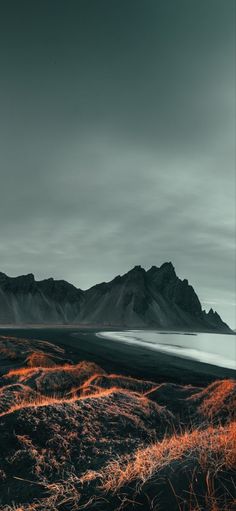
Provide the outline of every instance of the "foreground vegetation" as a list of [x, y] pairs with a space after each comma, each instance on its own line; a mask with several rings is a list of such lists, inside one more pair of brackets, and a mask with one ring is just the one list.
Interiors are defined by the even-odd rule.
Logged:
[[0, 356], [2, 371], [0, 388], [0, 509], [6, 511], [64, 511], [84, 509], [106, 511], [118, 510], [191, 511], [232, 511], [236, 509], [236, 382], [232, 380], [219, 380], [204, 388], [139, 380], [125, 376], [105, 373], [103, 369], [91, 362], [72, 364], [64, 351], [47, 342], [5, 337], [0, 337]]

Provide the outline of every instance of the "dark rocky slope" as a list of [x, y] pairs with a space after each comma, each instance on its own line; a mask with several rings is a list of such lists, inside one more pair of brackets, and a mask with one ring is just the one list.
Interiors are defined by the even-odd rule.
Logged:
[[24, 275], [14, 278], [9, 277], [0, 272], [0, 323], [18, 324], [25, 323], [68, 323], [73, 322], [75, 317], [79, 316], [81, 303], [84, 298], [84, 293], [65, 281], [56, 281], [52, 278], [41, 281], [35, 281], [33, 274]]
[[154, 266], [146, 272], [141, 266], [137, 266], [123, 276], [118, 276], [110, 282], [98, 284], [87, 290], [83, 291], [64, 281], [57, 281], [50, 279], [35, 282], [33, 274], [12, 278], [0, 273], [0, 323], [20, 324], [25, 323], [37, 323], [66, 324], [75, 323], [104, 326], [148, 328], [149, 327], [170, 329], [181, 328], [209, 331], [230, 331], [229, 327], [223, 322], [218, 314], [211, 309], [208, 313], [203, 311], [199, 300], [193, 288], [186, 279], [182, 280], [177, 277], [173, 266], [171, 262], [163, 264], [160, 268]]

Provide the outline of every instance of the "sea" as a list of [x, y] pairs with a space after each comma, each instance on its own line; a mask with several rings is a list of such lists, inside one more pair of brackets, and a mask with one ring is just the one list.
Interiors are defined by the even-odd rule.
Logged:
[[181, 331], [174, 331], [136, 330], [126, 330], [124, 331], [102, 331], [96, 334], [100, 337], [108, 339], [112, 341], [139, 345], [149, 349], [184, 358], [231, 369], [236, 370], [236, 335], [212, 333], [192, 333]]

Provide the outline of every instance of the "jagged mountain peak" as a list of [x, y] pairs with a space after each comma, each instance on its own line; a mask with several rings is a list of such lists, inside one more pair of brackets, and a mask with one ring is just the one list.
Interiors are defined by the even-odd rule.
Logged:
[[18, 280], [35, 281], [35, 279], [34, 274], [30, 273], [28, 274], [24, 274], [19, 276], [11, 277], [6, 274], [2, 272], [0, 272], [0, 278], [7, 280], [6, 279], [12, 280], [12, 281], [17, 279]]
[[170, 260], [169, 262], [165, 262], [160, 266], [160, 270], [165, 269], [169, 270], [171, 271], [175, 269], [173, 264]]
[[136, 265], [129, 271], [123, 275], [123, 279], [129, 280], [130, 281], [139, 282], [144, 281], [146, 274], [146, 270], [140, 265]]
[[145, 269], [140, 265], [136, 265], [129, 271], [132, 272], [143, 272], [141, 273], [145, 272]]
[[135, 266], [125, 274], [117, 276], [113, 280], [96, 285], [85, 291], [81, 290], [63, 280], [56, 280], [49, 278], [37, 282], [32, 273], [12, 278], [0, 272], [0, 323], [84, 323], [94, 325], [106, 325], [124, 327], [150, 327], [170, 329], [183, 328], [202, 330], [228, 331], [230, 330], [217, 313], [211, 309], [208, 314], [203, 310], [197, 295], [187, 279], [179, 279], [171, 262], [165, 262], [159, 267], [153, 266], [147, 271], [140, 265]]
[[122, 278], [126, 278], [130, 276], [142, 276], [146, 274], [146, 270], [140, 265], [136, 265], [127, 272], [122, 275]]
[[171, 276], [176, 276], [174, 265], [173, 266], [172, 262], [164, 262], [160, 267], [154, 266], [153, 266], [146, 272], [149, 273], [151, 275], [163, 273], [173, 275]]
[[30, 273], [28, 274], [23, 275], [19, 276], [13, 278], [18, 279], [19, 279], [31, 282], [34, 282], [35, 280], [34, 274], [32, 273]]

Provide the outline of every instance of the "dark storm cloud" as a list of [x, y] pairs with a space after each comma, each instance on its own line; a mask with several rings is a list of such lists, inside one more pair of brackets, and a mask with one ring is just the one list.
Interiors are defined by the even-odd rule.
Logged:
[[234, 0], [147, 0], [25, 1], [2, 2], [0, 17], [0, 95], [1, 107], [0, 130], [0, 188], [1, 270], [13, 275], [33, 271], [37, 278], [52, 276], [67, 279], [83, 288], [101, 280], [106, 280], [136, 264], [148, 266], [172, 259], [180, 276], [189, 278], [208, 308], [210, 303], [233, 325], [233, 304], [235, 300], [235, 175], [235, 92]]

